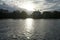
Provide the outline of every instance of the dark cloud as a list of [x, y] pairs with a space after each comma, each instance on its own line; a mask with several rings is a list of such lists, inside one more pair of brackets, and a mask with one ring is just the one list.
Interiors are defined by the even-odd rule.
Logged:
[[53, 3], [60, 2], [60, 0], [46, 0], [47, 3]]
[[46, 6], [45, 10], [60, 10], [60, 0], [45, 0], [44, 6]]

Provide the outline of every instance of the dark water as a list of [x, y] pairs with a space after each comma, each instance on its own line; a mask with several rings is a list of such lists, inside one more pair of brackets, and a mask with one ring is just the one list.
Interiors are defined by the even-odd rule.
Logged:
[[10, 19], [0, 20], [0, 40], [60, 40], [60, 19], [34, 19], [29, 18], [25, 19], [19, 19], [13, 20], [15, 19]]

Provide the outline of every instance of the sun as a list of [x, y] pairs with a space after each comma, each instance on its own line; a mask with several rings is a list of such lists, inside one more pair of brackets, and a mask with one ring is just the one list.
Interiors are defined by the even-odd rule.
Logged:
[[34, 7], [35, 7], [33, 3], [30, 3], [28, 2], [23, 4], [22, 3], [21, 8], [23, 8], [29, 11], [34, 11]]
[[26, 4], [22, 6], [24, 7], [23, 8], [28, 10], [29, 11], [33, 11], [34, 9], [32, 4]]

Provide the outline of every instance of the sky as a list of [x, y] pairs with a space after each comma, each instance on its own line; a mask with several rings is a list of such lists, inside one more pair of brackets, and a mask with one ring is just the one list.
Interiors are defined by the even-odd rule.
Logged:
[[[40, 11], [44, 11], [47, 10], [50, 11], [50, 10], [60, 10], [60, 0], [0, 0], [0, 6], [1, 4], [6, 3], [6, 4], [11, 6], [14, 7], [15, 5], [17, 7], [29, 9], [25, 7], [28, 5], [28, 7], [30, 8], [30, 10], [40, 10]], [[32, 7], [32, 8], [29, 7]], [[34, 8], [32, 9], [32, 8]]]

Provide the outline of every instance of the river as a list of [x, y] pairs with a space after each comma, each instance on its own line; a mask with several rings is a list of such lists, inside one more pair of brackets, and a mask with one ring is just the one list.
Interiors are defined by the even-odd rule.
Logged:
[[36, 19], [28, 18], [26, 19], [1, 19], [0, 22], [0, 40], [60, 40], [60, 19]]

